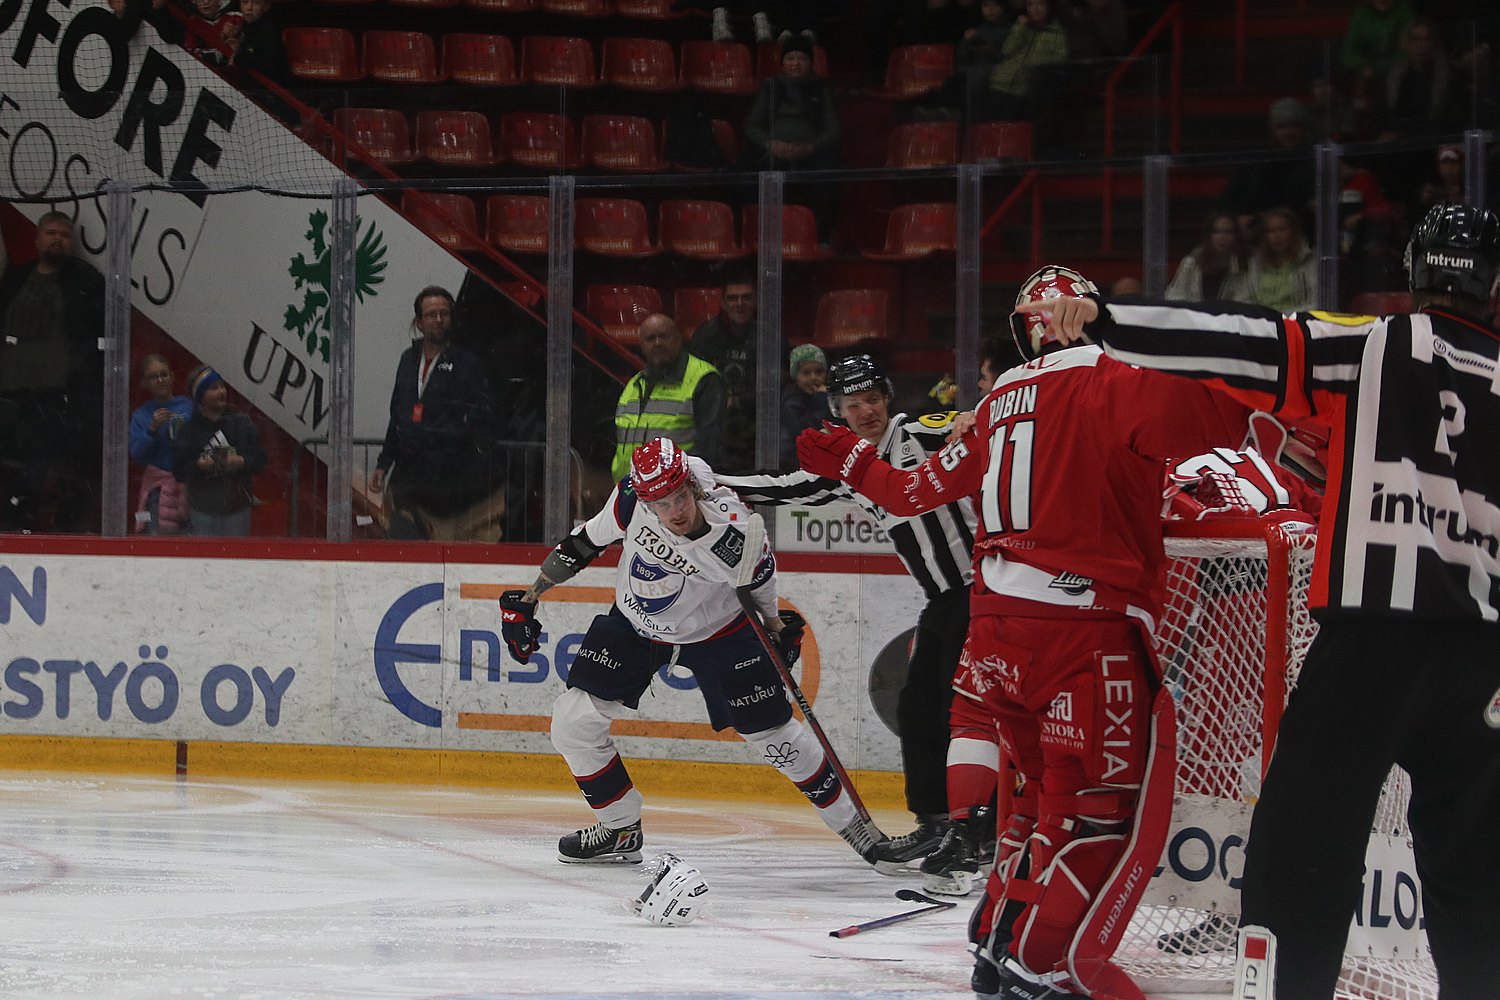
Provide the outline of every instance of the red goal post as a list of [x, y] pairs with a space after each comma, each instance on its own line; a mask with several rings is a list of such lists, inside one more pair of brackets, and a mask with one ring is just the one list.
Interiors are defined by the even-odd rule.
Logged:
[[[1239, 915], [1238, 881], [1250, 816], [1287, 697], [1318, 628], [1307, 607], [1315, 536], [1290, 533], [1277, 524], [1250, 517], [1167, 523], [1167, 595], [1155, 639], [1165, 682], [1177, 705], [1178, 765], [1171, 831], [1160, 863], [1114, 959], [1147, 993], [1228, 992], [1233, 979], [1235, 930]], [[1353, 925], [1338, 997], [1414, 1000], [1436, 996], [1436, 982], [1420, 923], [1417, 888], [1405, 813], [1409, 795], [1404, 773], [1396, 769], [1388, 782], [1372, 834], [1362, 912]]]

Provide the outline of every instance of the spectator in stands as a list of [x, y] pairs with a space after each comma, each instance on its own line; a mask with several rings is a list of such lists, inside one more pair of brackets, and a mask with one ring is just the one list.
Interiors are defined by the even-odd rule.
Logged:
[[1318, 280], [1317, 259], [1307, 245], [1297, 213], [1286, 207], [1277, 207], [1265, 213], [1262, 238], [1243, 271], [1226, 279], [1221, 287], [1221, 299], [1258, 304], [1285, 314], [1310, 309], [1317, 305]]
[[1384, 141], [1444, 131], [1452, 116], [1450, 97], [1451, 65], [1432, 24], [1417, 18], [1406, 25], [1401, 38], [1401, 53], [1391, 65], [1385, 77], [1385, 118], [1380, 140]]
[[228, 408], [228, 389], [219, 374], [208, 365], [199, 365], [189, 376], [188, 387], [194, 401], [194, 412], [177, 437], [174, 449], [174, 476], [186, 485], [191, 533], [195, 536], [244, 537], [251, 534], [252, 478], [267, 466], [267, 459], [254, 424], [248, 416]]
[[830, 85], [813, 71], [813, 43], [801, 34], [786, 37], [781, 46], [781, 72], [764, 82], [747, 116], [744, 126], [746, 167], [755, 170], [766, 169], [799, 170], [838, 167], [841, 157], [842, 132], [836, 105]]
[[1363, 111], [1375, 102], [1380, 80], [1384, 77], [1399, 53], [1401, 33], [1415, 16], [1407, 0], [1368, 0], [1354, 10], [1340, 49], [1339, 64], [1349, 80], [1355, 108]]
[[49, 210], [36, 222], [36, 261], [9, 267], [0, 280], [0, 475], [6, 479], [0, 497], [0, 527], [31, 530], [88, 531], [98, 529], [102, 446], [102, 361], [99, 344], [104, 324], [104, 278], [92, 265], [74, 256], [74, 225], [68, 215]]
[[388, 429], [369, 482], [371, 493], [386, 493], [387, 537], [392, 539], [483, 538], [486, 530], [504, 511], [490, 508], [493, 433], [490, 392], [482, 361], [454, 343], [455, 309], [454, 296], [441, 286], [427, 286], [414, 297], [412, 329], [420, 338], [400, 356], [391, 396]]
[[719, 314], [694, 330], [689, 348], [692, 354], [714, 367], [723, 379], [724, 399], [724, 421], [721, 452], [713, 464], [715, 469], [732, 475], [755, 470], [757, 343], [757, 321], [756, 286], [749, 272], [732, 272], [726, 278], [722, 286]]
[[1243, 245], [1252, 246], [1260, 240], [1257, 228], [1262, 213], [1277, 207], [1289, 207], [1296, 211], [1304, 232], [1312, 224], [1315, 189], [1314, 153], [1308, 142], [1308, 111], [1298, 99], [1287, 97], [1272, 102], [1268, 115], [1272, 141], [1270, 150], [1294, 157], [1289, 161], [1284, 158], [1259, 161], [1250, 160], [1234, 168], [1221, 198], [1221, 207], [1235, 215], [1240, 227], [1240, 237]]
[[792, 382], [783, 392], [781, 414], [781, 442], [779, 454], [781, 471], [794, 471], [799, 468], [796, 452], [796, 437], [804, 429], [820, 427], [832, 418], [826, 386], [827, 365], [825, 353], [814, 344], [803, 344], [792, 348], [789, 355], [789, 372]]
[[1417, 204], [1418, 212], [1422, 213], [1439, 203], [1461, 204], [1465, 202], [1464, 171], [1464, 149], [1458, 144], [1445, 144], [1439, 147], [1435, 162], [1435, 174], [1423, 182], [1418, 191]]
[[657, 437], [668, 437], [682, 449], [714, 465], [718, 462], [722, 440], [725, 392], [723, 379], [712, 365], [686, 351], [680, 330], [670, 316], [658, 313], [647, 316], [640, 325], [640, 348], [646, 366], [627, 382], [619, 398], [616, 411], [616, 450], [612, 465], [612, 475], [617, 482], [630, 474], [630, 460], [635, 448]]
[[1051, 0], [1026, 0], [1026, 12], [1013, 25], [1003, 43], [1001, 56], [990, 75], [987, 117], [997, 120], [1027, 119], [1034, 116], [1033, 87], [1035, 76], [1040, 69], [1065, 62], [1069, 57], [1067, 34], [1059, 20], [1053, 14]]
[[173, 374], [167, 359], [159, 354], [149, 354], [141, 361], [140, 382], [148, 397], [132, 414], [129, 427], [129, 453], [133, 462], [143, 468], [136, 508], [136, 530], [147, 534], [178, 534], [187, 524], [189, 512], [184, 485], [173, 476], [176, 438], [193, 414], [193, 400], [174, 393]]
[[[292, 80], [287, 53], [283, 43], [280, 26], [267, 16], [270, 9], [270, 0], [240, 0], [239, 7], [244, 22], [240, 31], [227, 40], [232, 53], [232, 65], [246, 74], [255, 71], [279, 86], [286, 87], [291, 85]], [[251, 90], [256, 86], [252, 81]]]
[[1000, 60], [1005, 40], [1009, 33], [1014, 19], [1009, 16], [1003, 0], [980, 0], [979, 7], [980, 20], [978, 24], [966, 29], [956, 47], [956, 64], [964, 69], [983, 70], [986, 78]]
[[1165, 298], [1174, 301], [1202, 302], [1219, 300], [1224, 283], [1241, 271], [1243, 263], [1238, 224], [1234, 215], [1226, 212], [1214, 212], [1209, 218], [1202, 241], [1183, 258], [1165, 292]]
[[1309, 137], [1314, 145], [1321, 143], [1353, 141], [1372, 132], [1367, 116], [1361, 116], [1327, 74], [1321, 74], [1311, 81], [1306, 109], [1309, 123]]

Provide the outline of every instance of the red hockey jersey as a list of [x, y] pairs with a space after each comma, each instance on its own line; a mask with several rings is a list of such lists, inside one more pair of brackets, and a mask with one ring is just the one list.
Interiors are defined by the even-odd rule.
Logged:
[[1161, 523], [1163, 460], [1223, 446], [1235, 448], [1246, 438], [1249, 408], [1192, 381], [1115, 362], [1093, 346], [1055, 352], [1003, 374], [976, 408], [976, 422], [968, 433], [914, 470], [902, 471], [875, 461], [854, 488], [895, 514], [909, 516], [977, 493], [978, 534], [975, 546], [974, 612], [1016, 611], [1015, 599], [1078, 608], [1101, 608], [1137, 616], [1153, 629], [1162, 600], [1163, 550]]

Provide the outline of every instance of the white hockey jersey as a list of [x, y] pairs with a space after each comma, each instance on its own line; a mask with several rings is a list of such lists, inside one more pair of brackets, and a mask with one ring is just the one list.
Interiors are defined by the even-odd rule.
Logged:
[[690, 539], [670, 532], [643, 502], [639, 502], [627, 479], [617, 485], [603, 509], [579, 528], [596, 549], [620, 541], [622, 550], [617, 572], [615, 604], [640, 634], [667, 643], [686, 644], [705, 640], [724, 630], [743, 612], [734, 589], [745, 558], [758, 560], [752, 583], [756, 605], [765, 619], [776, 615], [776, 573], [774, 557], [765, 541], [757, 554], [744, 552], [745, 528], [751, 512], [732, 490], [714, 485], [712, 469], [701, 459], [688, 456], [689, 468], [706, 495], [699, 503], [709, 528], [701, 537]]

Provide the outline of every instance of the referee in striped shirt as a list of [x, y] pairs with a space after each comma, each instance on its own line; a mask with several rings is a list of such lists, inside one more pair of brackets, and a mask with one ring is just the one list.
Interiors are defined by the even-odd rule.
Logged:
[[[907, 679], [898, 697], [897, 726], [902, 752], [907, 804], [918, 820], [915, 831], [876, 846], [870, 859], [878, 869], [891, 873], [910, 866], [937, 848], [949, 826], [946, 786], [946, 763], [953, 678], [968, 629], [975, 514], [970, 499], [964, 498], [914, 518], [895, 517], [843, 483], [802, 471], [781, 475], [716, 477], [750, 503], [820, 505], [836, 501], [856, 502], [874, 515], [928, 601], [919, 614]], [[908, 420], [905, 413], [890, 415], [893, 390], [890, 379], [867, 354], [838, 360], [830, 367], [828, 381], [830, 408], [857, 434], [877, 447], [877, 456], [900, 469], [916, 468], [944, 446], [954, 413], [932, 414]]]

